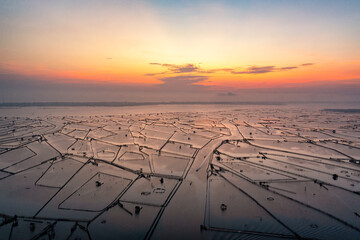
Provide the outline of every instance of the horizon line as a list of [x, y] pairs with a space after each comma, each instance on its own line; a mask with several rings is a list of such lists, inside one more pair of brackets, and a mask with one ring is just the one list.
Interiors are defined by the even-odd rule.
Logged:
[[82, 102], [4, 102], [0, 103], [0, 107], [53, 107], [76, 106], [91, 106], [108, 107], [131, 106], [154, 105], [180, 105], [185, 104], [193, 105], [191, 104], [208, 105], [214, 104], [217, 105], [276, 105], [299, 104], [326, 103], [326, 104], [333, 103], [356, 103], [360, 104], [360, 101], [331, 101], [333, 102], [325, 101], [167, 101], [145, 102], [132, 102], [110, 101], [101, 102], [99, 101], [86, 101]]

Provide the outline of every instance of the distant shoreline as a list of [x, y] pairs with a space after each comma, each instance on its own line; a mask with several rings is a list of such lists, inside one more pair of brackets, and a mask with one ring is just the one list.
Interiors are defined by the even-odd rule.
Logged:
[[360, 109], [323, 109], [323, 111], [333, 112], [348, 113], [360, 113]]
[[[250, 101], [246, 102], [242, 101], [234, 102], [209, 102], [193, 101], [191, 102], [6, 102], [0, 103], [0, 107], [111, 107], [134, 106], [140, 106], [163, 105], [224, 105], [254, 105], [281, 106], [291, 104], [322, 104], [324, 103], [329, 104], [329, 102], [295, 102], [265, 102], [267, 101], [253, 102]], [[347, 109], [322, 109], [325, 111], [332, 111], [347, 112]], [[338, 104], [353, 103], [360, 104], [359, 102], [333, 102]], [[359, 112], [359, 109], [348, 109], [351, 111]]]
[[70, 107], [74, 106], [75, 107], [79, 106], [84, 107], [84, 106], [93, 107], [110, 107], [131, 106], [135, 106], [158, 105], [183, 105], [187, 104], [210, 105], [286, 105], [286, 103], [278, 102], [24, 102], [14, 103], [11, 102], [7, 103], [0, 103], [0, 107]]

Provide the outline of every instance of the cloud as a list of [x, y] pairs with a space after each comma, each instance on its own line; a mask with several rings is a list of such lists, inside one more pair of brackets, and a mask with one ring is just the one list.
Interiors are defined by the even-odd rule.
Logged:
[[289, 70], [299, 68], [295, 66], [291, 66], [289, 67], [283, 67], [277, 69], [280, 71]]
[[[201, 72], [200, 67], [195, 65], [196, 64], [189, 63], [181, 65], [164, 63], [159, 63], [153, 62], [148, 64], [152, 65], [156, 65], [161, 66], [167, 68], [167, 70], [166, 72], [156, 73], [152, 73], [152, 75], [158, 75], [168, 73], [192, 73]], [[152, 76], [150, 75], [145, 75], [148, 76]]]
[[208, 88], [206, 86], [199, 84], [209, 79], [209, 77], [200, 75], [192, 75], [188, 76], [176, 76], [168, 77], [156, 78], [162, 82], [162, 84], [159, 84], [153, 87], [156, 89], [161, 90], [161, 92], [178, 92], [176, 93], [185, 92], [190, 92], [199, 93]]
[[231, 71], [232, 74], [259, 74], [273, 72], [275, 70], [275, 66], [264, 66], [260, 67], [256, 66], [252, 66], [247, 68], [242, 71]]
[[144, 101], [202, 101], [209, 100], [216, 95], [209, 91], [209, 87], [199, 84], [203, 81], [208, 80], [208, 76], [193, 74], [195, 75], [185, 76], [158, 77], [160, 84], [128, 84], [112, 82], [108, 82], [94, 83], [85, 79], [80, 81], [77, 79], [70, 80], [56, 79], [47, 79], [35, 76], [29, 76], [18, 74], [2, 74], [0, 71], [0, 102], [17, 102], [22, 101], [26, 102], [77, 101], [122, 101], [126, 102], [131, 101], [135, 102]]
[[191, 63], [187, 63], [182, 65], [163, 63], [151, 62], [150, 65], [157, 65], [163, 67], [168, 70], [163, 72], [157, 73], [153, 73], [145, 74], [145, 76], [153, 76], [165, 74], [176, 74], [191, 73], [210, 74], [218, 72], [229, 72], [233, 74], [262, 74], [274, 72], [286, 71], [296, 69], [300, 67], [309, 66], [314, 65], [314, 63], [306, 63], [296, 66], [290, 66], [280, 67], [272, 65], [266, 66], [258, 66], [254, 65], [249, 67], [241, 67], [231, 68], [227, 67], [215, 69], [204, 69], [200, 67], [200, 64], [198, 65]]
[[193, 64], [187, 64], [183, 65], [168, 65], [168, 69], [173, 72], [176, 73], [181, 73], [196, 72], [200, 69], [199, 68]]
[[280, 67], [272, 66], [253, 66], [246, 68], [241, 71], [231, 71], [232, 74], [261, 74], [273, 72], [287, 71], [288, 70], [296, 69], [299, 67], [295, 66]]
[[232, 92], [225, 92], [223, 93], [219, 93], [219, 96], [226, 96], [224, 97], [228, 96], [229, 97], [236, 96], [238, 95]]
[[0, 74], [0, 102], [39, 102], [44, 101], [48, 102], [57, 101], [61, 102], [68, 101], [80, 102], [89, 101], [129, 102], [178, 101], [277, 101], [327, 101], [354, 101], [359, 102], [360, 83], [360, 79], [336, 80], [332, 80], [296, 83], [285, 83], [280, 86], [268, 87], [263, 87], [250, 84], [239, 89], [230, 86], [226, 87], [218, 87], [201, 85], [204, 81], [208, 82], [211, 76], [200, 74], [190, 74], [190, 76], [181, 75], [175, 76], [159, 76], [156, 78], [163, 83], [152, 85], [128, 85], [112, 82], [99, 84], [84, 80], [83, 82], [76, 80], [78, 79], [64, 81], [51, 79], [38, 78], [35, 76], [29, 76], [13, 74]]
[[176, 83], [177, 86], [180, 83], [187, 85], [202, 82], [208, 80], [208, 76], [194, 75], [192, 76], [177, 76], [171, 77], [159, 78], [157, 79], [165, 83], [162, 84], [169, 84]]
[[311, 66], [315, 64], [313, 63], [305, 63], [303, 64], [299, 65], [301, 66]]
[[158, 74], [152, 73], [147, 73], [149, 74], [144, 74], [144, 76], [156, 76]]

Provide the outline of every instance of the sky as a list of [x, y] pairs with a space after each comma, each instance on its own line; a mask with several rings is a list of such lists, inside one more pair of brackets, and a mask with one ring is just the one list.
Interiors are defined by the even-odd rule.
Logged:
[[129, 101], [133, 102], [152, 101], [360, 101], [360, 0], [334, 1], [306, 0], [300, 1], [282, 0], [184, 1], [151, 0], [143, 1], [96, 1], [90, 0], [66, 1], [32, 1], [0, 0], [0, 102], [87, 101]]

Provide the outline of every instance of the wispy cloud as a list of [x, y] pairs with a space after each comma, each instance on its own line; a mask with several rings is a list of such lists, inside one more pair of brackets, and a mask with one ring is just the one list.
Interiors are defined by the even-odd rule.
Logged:
[[276, 69], [275, 66], [253, 66], [246, 68], [241, 71], [237, 71], [235, 70], [231, 71], [231, 73], [236, 74], [259, 74], [272, 72]]
[[[149, 63], [152, 65], [158, 65], [167, 68], [168, 72], [173, 73], [189, 73], [196, 72], [200, 71], [200, 67], [190, 63], [182, 65], [171, 64], [165, 63], [164, 64], [158, 63]], [[160, 73], [158, 74], [162, 74], [164, 73]]]
[[214, 69], [204, 69], [200, 67], [200, 64], [197, 65], [192, 63], [188, 63], [181, 65], [165, 63], [160, 63], [152, 62], [151, 65], [157, 65], [163, 67], [168, 70], [163, 72], [157, 73], [153, 73], [145, 74], [145, 76], [153, 76], [165, 74], [199, 73], [204, 74], [210, 74], [218, 72], [228, 72], [234, 74], [262, 74], [274, 72], [287, 71], [295, 69], [302, 67], [314, 65], [314, 63], [306, 63], [296, 66], [288, 66], [280, 67], [272, 65], [266, 66], [256, 66], [256, 65], [248, 67], [243, 67], [229, 68], [229, 67]]
[[315, 64], [313, 63], [305, 63], [303, 64], [299, 65], [301, 66], [310, 66]]
[[299, 66], [288, 66], [284, 67], [268, 66], [252, 66], [250, 67], [239, 70], [241, 68], [239, 68], [236, 70], [231, 71], [231, 73], [236, 74], [261, 74], [275, 72], [286, 71], [299, 68], [297, 67]]
[[277, 69], [281, 71], [295, 69], [299, 67], [295, 66], [290, 66], [288, 67], [282, 67]]

